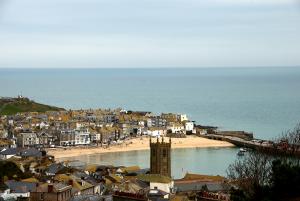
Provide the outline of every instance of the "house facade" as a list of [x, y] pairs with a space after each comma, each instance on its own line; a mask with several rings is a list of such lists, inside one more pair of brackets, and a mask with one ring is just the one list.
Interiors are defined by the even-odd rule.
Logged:
[[183, 125], [180, 123], [175, 122], [171, 122], [169, 126], [167, 126], [167, 129], [171, 131], [173, 133], [185, 133], [185, 129], [184, 125]]
[[36, 190], [31, 192], [30, 195], [30, 201], [68, 201], [71, 199], [72, 195], [71, 189], [72, 191], [72, 186], [61, 183], [46, 183], [39, 186], [37, 186]]
[[68, 130], [61, 130], [59, 133], [59, 145], [62, 146], [75, 145], [75, 134], [74, 130], [66, 129]]
[[17, 145], [20, 147], [25, 147], [37, 145], [39, 144], [39, 140], [36, 133], [30, 132], [26, 133], [20, 133], [17, 137]]
[[80, 129], [75, 129], [74, 134], [75, 132], [75, 145], [87, 145], [91, 143], [90, 137], [90, 133], [87, 128], [78, 128]]

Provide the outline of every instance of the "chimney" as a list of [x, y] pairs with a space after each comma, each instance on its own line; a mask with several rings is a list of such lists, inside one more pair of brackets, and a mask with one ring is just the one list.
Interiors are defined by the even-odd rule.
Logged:
[[53, 184], [48, 184], [48, 193], [52, 193], [53, 191]]
[[47, 155], [47, 152], [44, 150], [42, 150], [41, 153], [43, 157]]
[[69, 185], [73, 186], [73, 180], [71, 178], [68, 182]]

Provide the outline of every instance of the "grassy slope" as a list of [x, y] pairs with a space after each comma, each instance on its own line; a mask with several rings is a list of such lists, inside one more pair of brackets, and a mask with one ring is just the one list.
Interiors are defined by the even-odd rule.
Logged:
[[54, 111], [65, 110], [62, 108], [60, 108], [52, 106], [42, 104], [34, 102], [34, 101], [25, 100], [19, 101], [21, 100], [15, 100], [14, 102], [6, 103], [4, 103], [0, 101], [0, 115], [11, 115], [15, 114], [19, 112], [39, 112]]

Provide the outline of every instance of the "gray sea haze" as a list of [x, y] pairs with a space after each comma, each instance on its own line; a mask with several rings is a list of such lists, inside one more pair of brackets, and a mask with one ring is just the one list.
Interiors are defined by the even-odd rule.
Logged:
[[[162, 69], [0, 69], [0, 96], [15, 96], [21, 93], [39, 102], [72, 109], [89, 108], [113, 108], [120, 107], [133, 110], [153, 111], [157, 113], [168, 112], [185, 113], [199, 124], [219, 126], [223, 130], [244, 130], [252, 132], [258, 138], [271, 139], [281, 134], [281, 132], [294, 127], [300, 120], [300, 68], [280, 67], [282, 68], [220, 68], [174, 69], [170, 68]], [[191, 160], [180, 162], [177, 150], [172, 153], [174, 166], [178, 169], [173, 172], [180, 172], [181, 168], [175, 164], [182, 164], [186, 167], [184, 171], [196, 171], [200, 173], [224, 173], [229, 161], [234, 161], [236, 149], [187, 149], [183, 154], [182, 158]], [[89, 156], [86, 160], [101, 162], [106, 157], [116, 163], [126, 165], [139, 163], [143, 166], [148, 163], [148, 154], [144, 152], [133, 152], [108, 155]], [[141, 161], [136, 161], [137, 157]]]

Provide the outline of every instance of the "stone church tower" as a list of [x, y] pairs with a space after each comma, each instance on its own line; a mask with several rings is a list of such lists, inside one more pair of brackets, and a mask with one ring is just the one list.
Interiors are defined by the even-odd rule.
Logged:
[[152, 142], [150, 136], [150, 173], [153, 174], [160, 174], [166, 176], [171, 177], [171, 138], [169, 138], [169, 142], [164, 142], [164, 138], [163, 137], [161, 141], [159, 141], [158, 137], [156, 141]]

